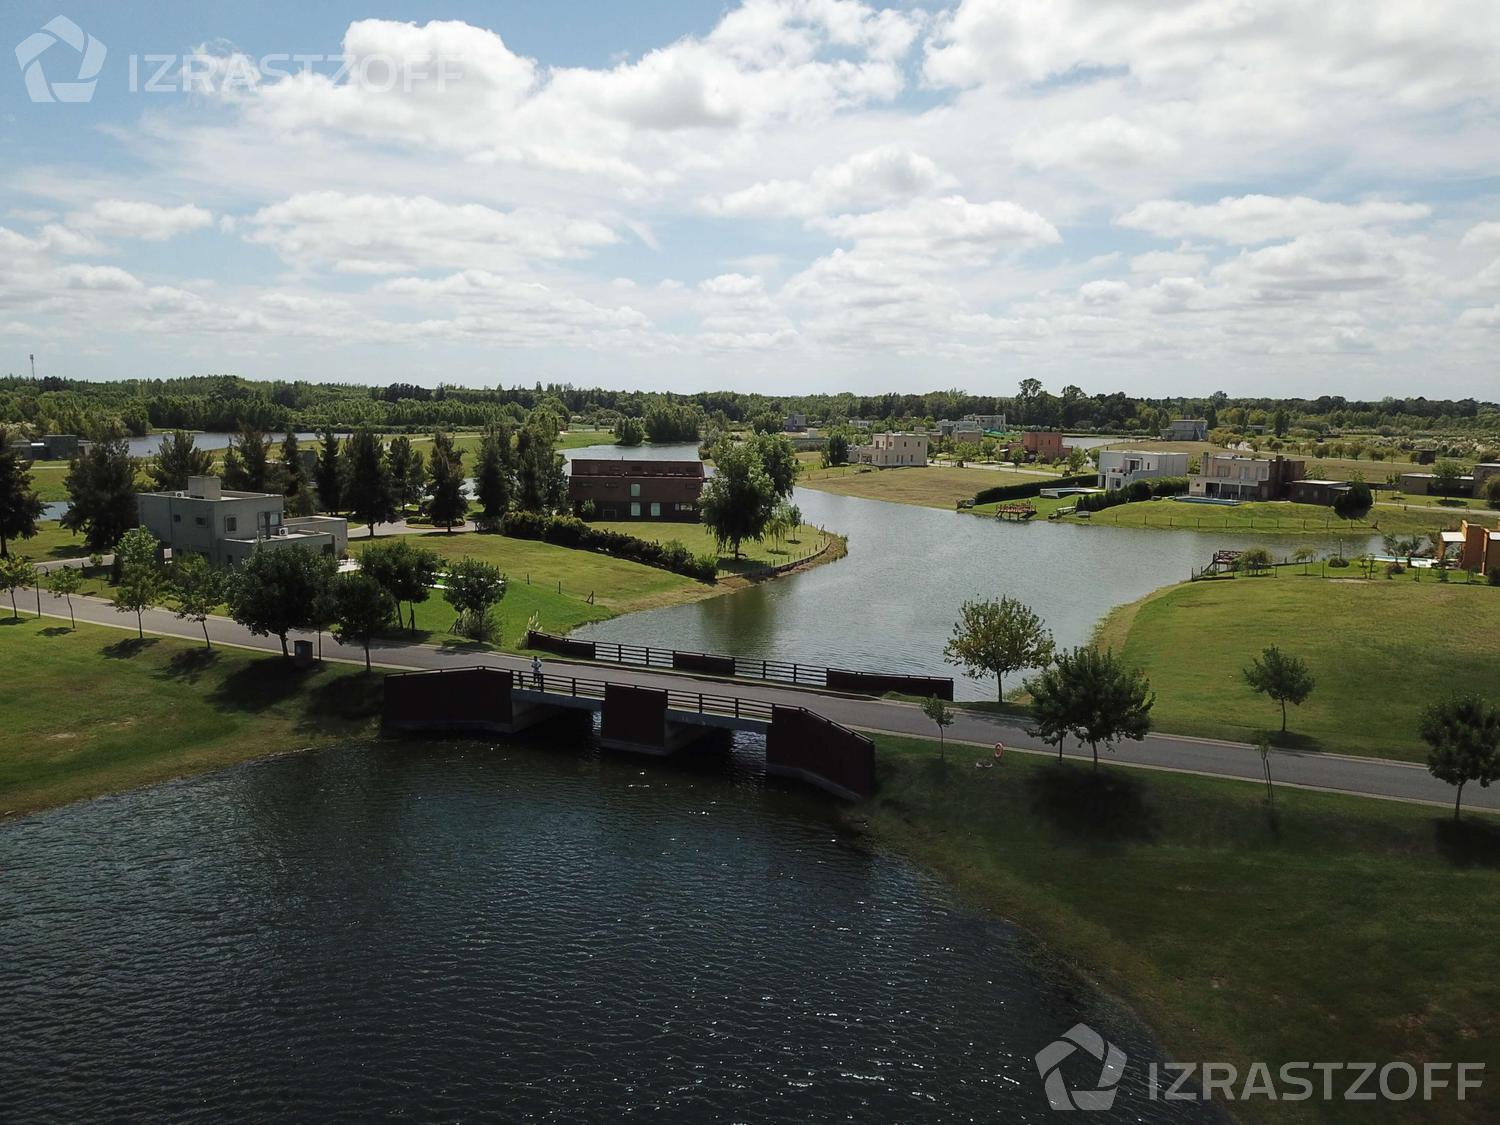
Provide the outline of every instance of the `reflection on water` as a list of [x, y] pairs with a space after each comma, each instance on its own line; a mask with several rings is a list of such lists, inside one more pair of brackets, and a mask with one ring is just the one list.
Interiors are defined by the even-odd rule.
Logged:
[[568, 726], [556, 746], [389, 742], [286, 756], [0, 825], [0, 1051], [6, 1118], [15, 1121], [368, 1121], [380, 1118], [529, 1121], [1052, 1121], [1031, 1056], [1081, 1018], [1121, 1046], [1132, 1059], [1115, 1112], [1091, 1121], [1203, 1121], [1193, 1105], [1148, 1101], [1141, 1087], [1152, 1044], [1128, 1014], [1082, 987], [1016, 930], [957, 910], [933, 881], [904, 863], [867, 853], [839, 832], [822, 801], [762, 786], [749, 745], [722, 749], [697, 768], [600, 756], [586, 727]]

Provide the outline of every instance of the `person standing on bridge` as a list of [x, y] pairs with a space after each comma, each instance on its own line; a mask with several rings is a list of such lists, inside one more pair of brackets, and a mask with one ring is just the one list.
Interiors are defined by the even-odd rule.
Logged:
[[531, 669], [534, 686], [539, 690], [542, 688], [543, 681], [542, 668], [542, 664], [538, 656], [534, 654], [531, 664]]

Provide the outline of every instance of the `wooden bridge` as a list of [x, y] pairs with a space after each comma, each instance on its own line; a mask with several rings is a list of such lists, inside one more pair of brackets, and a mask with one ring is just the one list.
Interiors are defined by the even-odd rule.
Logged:
[[856, 799], [874, 792], [874, 746], [868, 738], [802, 708], [731, 695], [641, 686], [552, 673], [529, 674], [512, 669], [479, 666], [447, 670], [398, 673], [385, 677], [384, 726], [395, 731], [509, 735], [569, 711], [599, 712], [601, 744], [607, 748], [662, 756], [682, 751], [716, 730], [737, 730], [765, 734], [767, 773], [800, 779], [841, 797]]

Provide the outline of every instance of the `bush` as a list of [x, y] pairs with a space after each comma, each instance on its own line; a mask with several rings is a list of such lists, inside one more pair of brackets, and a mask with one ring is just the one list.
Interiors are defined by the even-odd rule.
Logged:
[[1333, 505], [1334, 512], [1342, 518], [1354, 518], [1365, 515], [1373, 505], [1373, 495], [1367, 483], [1360, 481], [1354, 481], [1347, 492], [1340, 495]]
[[1124, 488], [1109, 490], [1103, 493], [1087, 494], [1079, 497], [1077, 506], [1079, 511], [1101, 511], [1120, 504], [1140, 502], [1161, 497], [1184, 494], [1188, 489], [1187, 477], [1170, 477], [1136, 481]]
[[1097, 474], [1082, 475], [1060, 477], [1053, 480], [1041, 479], [1021, 484], [1002, 486], [981, 490], [974, 497], [974, 503], [978, 505], [1017, 499], [1032, 498], [1038, 496], [1043, 488], [1063, 488], [1093, 485], [1097, 480]]
[[1334, 569], [1347, 568], [1350, 566], [1349, 560], [1341, 556], [1332, 556], [1327, 561], [1327, 566]]
[[1500, 474], [1487, 480], [1485, 491], [1485, 495], [1489, 507], [1493, 509], [1500, 509]]
[[551, 516], [522, 511], [511, 511], [500, 521], [499, 532], [511, 537], [538, 540], [573, 549], [591, 550], [667, 570], [708, 583], [716, 582], [717, 558], [709, 555], [695, 556], [681, 543], [675, 540], [663, 545], [619, 532], [596, 528], [573, 516]]

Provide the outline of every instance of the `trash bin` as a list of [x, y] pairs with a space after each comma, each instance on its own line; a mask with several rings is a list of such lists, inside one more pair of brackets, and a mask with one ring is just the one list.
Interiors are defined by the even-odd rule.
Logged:
[[313, 662], [313, 646], [311, 641], [298, 639], [293, 641], [293, 662], [300, 667], [310, 667]]

